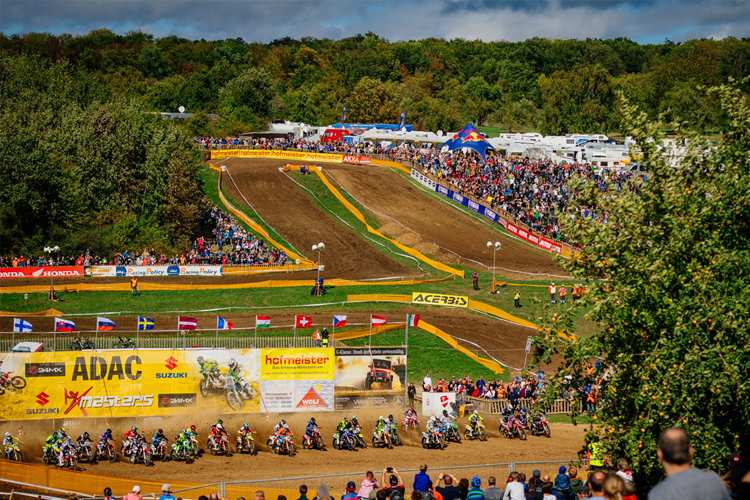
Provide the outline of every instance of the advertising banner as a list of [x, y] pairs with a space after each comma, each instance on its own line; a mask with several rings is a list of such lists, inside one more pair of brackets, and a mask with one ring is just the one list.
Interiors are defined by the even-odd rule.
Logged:
[[298, 151], [262, 150], [238, 149], [233, 150], [221, 150], [211, 151], [211, 159], [218, 159], [230, 157], [248, 157], [263, 158], [290, 159], [325, 162], [342, 163], [343, 159], [342, 155], [322, 153]]
[[443, 410], [451, 411], [451, 407], [456, 401], [456, 392], [443, 392], [439, 393], [431, 392], [432, 393], [422, 392], [422, 414], [425, 416], [441, 415]]
[[84, 268], [81, 266], [65, 266], [55, 267], [45, 266], [43, 267], [22, 267], [0, 268], [0, 279], [21, 278], [39, 278], [62, 277], [84, 277]]
[[411, 177], [419, 182], [419, 183], [432, 190], [436, 190], [437, 183], [431, 179], [414, 169], [411, 169]]
[[335, 379], [336, 409], [355, 408], [370, 406], [384, 407], [389, 406], [403, 406], [405, 390], [407, 351], [405, 347], [365, 347], [361, 348], [335, 348]]
[[457, 296], [451, 295], [420, 292], [412, 292], [412, 303], [435, 305], [454, 307], [468, 307], [468, 296]]
[[562, 247], [561, 245], [529, 232], [509, 222], [506, 225], [507, 230], [522, 239], [534, 245], [549, 251], [553, 251], [561, 254]]
[[343, 163], [362, 164], [370, 164], [370, 158], [368, 157], [348, 155], [344, 155], [342, 159]]
[[22, 377], [21, 389], [8, 390], [2, 396], [0, 420], [59, 418], [162, 416], [189, 414], [208, 409], [222, 413], [246, 413], [264, 411], [317, 411], [333, 409], [334, 351], [330, 349], [242, 349], [126, 350], [63, 352], [10, 353], [1, 358], [4, 371], [11, 372], [10, 377]]
[[95, 277], [124, 277], [165, 276], [222, 276], [222, 266], [203, 265], [189, 265], [185, 266], [169, 265], [161, 266], [96, 266], [86, 267], [84, 271], [86, 276]]

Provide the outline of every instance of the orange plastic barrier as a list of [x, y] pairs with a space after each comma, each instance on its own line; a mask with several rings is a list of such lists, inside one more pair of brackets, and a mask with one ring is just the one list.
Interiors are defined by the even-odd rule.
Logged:
[[[132, 491], [133, 485], [139, 485], [144, 496], [160, 492], [164, 480], [133, 479], [108, 476], [83, 472], [79, 472], [20, 462], [0, 460], [0, 478], [90, 495], [100, 495], [105, 487], [110, 486], [115, 496], [123, 496]], [[206, 487], [188, 491], [184, 498], [196, 498], [203, 494], [208, 495], [212, 492], [217, 492], [216, 487]], [[169, 481], [173, 490], [200, 486], [200, 483], [193, 483], [174, 481]]]
[[290, 159], [314, 161], [334, 163], [343, 163], [343, 155], [300, 151], [259, 150], [243, 149], [237, 149], [233, 150], [219, 150], [211, 151], [211, 160], [232, 157], [259, 158]]
[[436, 327], [420, 319], [417, 327], [434, 335], [450, 345], [456, 350], [466, 355], [475, 361], [498, 374], [504, 373], [504, 370], [498, 362], [477, 356], [476, 354], [462, 346], [448, 334]]
[[55, 309], [48, 309], [48, 310], [36, 312], [30, 312], [24, 313], [20, 312], [16, 312], [0, 311], [0, 316], [13, 316], [17, 317], [26, 316], [60, 316], [64, 314], [62, 312]]
[[371, 332], [369, 328], [353, 330], [334, 334], [334, 339], [342, 341], [365, 337], [369, 336], [370, 334], [375, 335], [386, 332], [405, 328], [406, 324], [407, 323], [400, 323], [372, 327]]
[[347, 300], [349, 302], [363, 302], [370, 301], [377, 302], [381, 301], [396, 302], [411, 303], [411, 295], [389, 294], [360, 294], [356, 295], [348, 295]]
[[370, 159], [370, 163], [375, 165], [391, 167], [399, 170], [407, 174], [411, 174], [411, 170], [404, 166], [399, 163], [385, 160]]

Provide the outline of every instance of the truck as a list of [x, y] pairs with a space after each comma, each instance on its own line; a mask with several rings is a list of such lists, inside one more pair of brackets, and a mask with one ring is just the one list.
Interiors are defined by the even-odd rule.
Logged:
[[390, 390], [394, 381], [395, 373], [392, 368], [392, 365], [390, 361], [382, 359], [372, 359], [372, 364], [369, 365], [369, 370], [365, 380], [365, 390], [371, 390], [373, 383], [385, 384], [385, 389]]
[[346, 129], [336, 128], [327, 128], [319, 141], [324, 142], [339, 142], [343, 141], [343, 137], [351, 135]]

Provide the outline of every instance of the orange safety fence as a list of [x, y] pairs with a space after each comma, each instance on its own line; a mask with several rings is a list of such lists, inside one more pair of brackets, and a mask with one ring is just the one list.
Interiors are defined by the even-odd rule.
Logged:
[[407, 253], [438, 270], [462, 277], [464, 277], [464, 270], [458, 270], [429, 258], [420, 252], [404, 245], [392, 239], [387, 237], [369, 225], [360, 211], [355, 207], [342, 195], [340, 191], [331, 184], [320, 169], [312, 169], [336, 198], [359, 220], [364, 224], [368, 232], [388, 241]]
[[222, 266], [222, 275], [251, 275], [283, 272], [283, 273], [306, 270], [316, 270], [317, 266], [313, 264], [288, 264], [279, 266], [269, 265], [245, 266]]
[[408, 168], [396, 162], [384, 160], [371, 159], [370, 162], [375, 165], [391, 167], [399, 170], [407, 174], [411, 174], [411, 170]]
[[[0, 480], [4, 479], [32, 484], [95, 496], [100, 495], [105, 487], [111, 487], [114, 495], [123, 496], [132, 491], [134, 485], [139, 485], [144, 496], [160, 492], [165, 480], [159, 480], [121, 478], [112, 476], [66, 470], [40, 465], [12, 461], [0, 460]], [[216, 486], [193, 489], [185, 498], [196, 498], [203, 494], [207, 496], [212, 492], [217, 492]], [[173, 491], [185, 488], [200, 487], [200, 483], [169, 481]]]
[[287, 160], [289, 159], [315, 161], [334, 163], [343, 163], [343, 155], [300, 151], [262, 150], [238, 149], [236, 150], [217, 150], [211, 151], [211, 159], [221, 159], [231, 157], [256, 158], [267, 158]]
[[18, 312], [0, 311], [0, 317], [7, 316], [13, 316], [17, 317], [28, 316], [60, 316], [64, 314], [60, 311], [55, 309], [49, 309], [44, 311], [32, 312]]
[[[265, 229], [250, 219], [243, 213], [234, 207], [225, 197], [221, 189], [221, 185], [223, 170], [219, 169], [218, 189], [217, 189], [219, 197], [223, 204], [237, 217], [258, 233], [264, 236], [268, 242], [278, 249], [283, 250], [290, 259], [299, 259], [301, 264], [313, 264], [313, 261], [306, 259], [302, 256], [288, 249], [273, 239]], [[215, 168], [212, 164], [211, 168]]]
[[360, 294], [358, 295], [348, 295], [347, 302], [369, 302], [367, 301], [378, 302], [382, 301], [391, 302], [396, 302], [411, 303], [412, 297], [411, 295], [392, 294]]
[[334, 339], [337, 340], [342, 341], [365, 337], [372, 335], [376, 335], [380, 333], [397, 330], [405, 328], [406, 324], [406, 322], [398, 323], [378, 326], [374, 326], [371, 330], [368, 328], [353, 330], [334, 334]]
[[498, 374], [504, 373], [504, 370], [498, 362], [480, 357], [468, 349], [462, 346], [452, 337], [438, 328], [420, 319], [417, 327], [425, 331], [434, 335], [450, 345], [450, 346], [466, 355], [478, 363]]

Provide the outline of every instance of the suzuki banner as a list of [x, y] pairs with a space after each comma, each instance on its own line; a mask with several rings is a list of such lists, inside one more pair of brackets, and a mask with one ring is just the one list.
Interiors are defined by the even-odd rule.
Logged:
[[368, 406], [383, 407], [404, 405], [407, 351], [405, 347], [364, 347], [360, 348], [335, 348], [336, 364], [335, 382], [336, 396], [336, 409], [357, 408]]
[[134, 277], [155, 276], [222, 276], [222, 266], [212, 265], [188, 265], [184, 266], [170, 265], [163, 265], [159, 266], [94, 266], [86, 267], [84, 271], [86, 276], [95, 277]]
[[[5, 391], [0, 408], [0, 420], [59, 418], [156, 416], [193, 414], [198, 411], [211, 409], [220, 413], [246, 413], [264, 411], [317, 411], [333, 408], [333, 349], [286, 349], [282, 359], [276, 349], [189, 349], [185, 350], [122, 350], [79, 352], [8, 353], [3, 359], [3, 371], [11, 372], [10, 377], [21, 377], [25, 383], [21, 389]], [[280, 372], [271, 371], [272, 381], [263, 378], [269, 358], [272, 364], [290, 367], [285, 373], [292, 378], [283, 380]], [[306, 370], [298, 367], [306, 366], [305, 359], [331, 367], [326, 370]], [[266, 388], [274, 402], [273, 406], [262, 403], [261, 387]], [[230, 359], [235, 361], [234, 369], [229, 368]]]
[[84, 268], [81, 266], [66, 266], [54, 267], [46, 266], [44, 267], [22, 267], [0, 268], [0, 278], [39, 278], [62, 277], [84, 277]]

